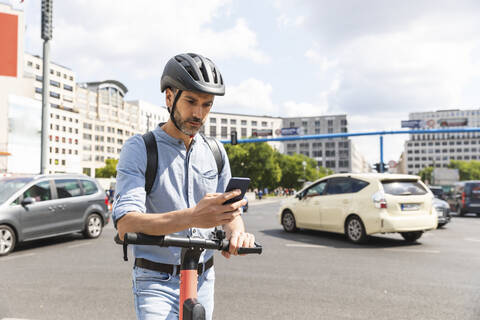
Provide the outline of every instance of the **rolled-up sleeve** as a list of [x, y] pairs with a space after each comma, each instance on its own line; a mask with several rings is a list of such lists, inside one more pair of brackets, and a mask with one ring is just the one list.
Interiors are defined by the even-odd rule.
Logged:
[[145, 186], [145, 175], [147, 159], [145, 144], [141, 135], [135, 135], [128, 139], [123, 146], [120, 154], [120, 158], [117, 167], [116, 186], [114, 203], [113, 205], [112, 216], [115, 226], [117, 221], [126, 214], [131, 211], [146, 213], [145, 201], [146, 197]]

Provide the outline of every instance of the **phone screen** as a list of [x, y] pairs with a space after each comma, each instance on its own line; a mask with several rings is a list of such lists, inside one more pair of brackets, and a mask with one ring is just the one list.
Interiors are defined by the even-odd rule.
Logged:
[[229, 182], [225, 191], [226, 192], [233, 191], [231, 190], [240, 189], [242, 193], [238, 196], [226, 201], [222, 204], [228, 204], [233, 203], [239, 201], [243, 199], [248, 188], [250, 182], [250, 178], [240, 177], [232, 177]]

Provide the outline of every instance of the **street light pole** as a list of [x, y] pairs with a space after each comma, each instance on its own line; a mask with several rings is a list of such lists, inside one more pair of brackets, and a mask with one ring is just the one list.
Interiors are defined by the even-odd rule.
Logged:
[[44, 41], [43, 46], [43, 66], [42, 89], [42, 117], [41, 140], [41, 156], [40, 173], [45, 175], [46, 171], [48, 158], [48, 138], [49, 108], [48, 104], [49, 84], [49, 65], [50, 41], [52, 38], [52, 0], [42, 0], [41, 13], [41, 37]]

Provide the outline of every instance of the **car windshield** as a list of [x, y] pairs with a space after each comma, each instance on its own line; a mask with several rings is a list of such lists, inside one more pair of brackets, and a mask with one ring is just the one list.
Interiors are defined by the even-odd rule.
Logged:
[[418, 181], [414, 180], [387, 180], [382, 182], [383, 188], [385, 193], [393, 195], [423, 195], [427, 193], [427, 191]]
[[33, 179], [29, 178], [18, 178], [10, 179], [12, 178], [8, 178], [6, 179], [0, 179], [0, 203], [4, 202], [18, 190], [24, 186]]

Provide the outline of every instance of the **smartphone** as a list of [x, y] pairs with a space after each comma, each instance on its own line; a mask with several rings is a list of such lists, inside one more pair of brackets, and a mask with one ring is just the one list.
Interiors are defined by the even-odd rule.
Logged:
[[232, 177], [229, 182], [226, 188], [225, 192], [227, 192], [232, 191], [236, 189], [240, 189], [241, 190], [241, 194], [240, 195], [233, 198], [224, 202], [223, 204], [228, 204], [233, 203], [239, 201], [243, 199], [250, 183], [250, 178], [240, 177]]

